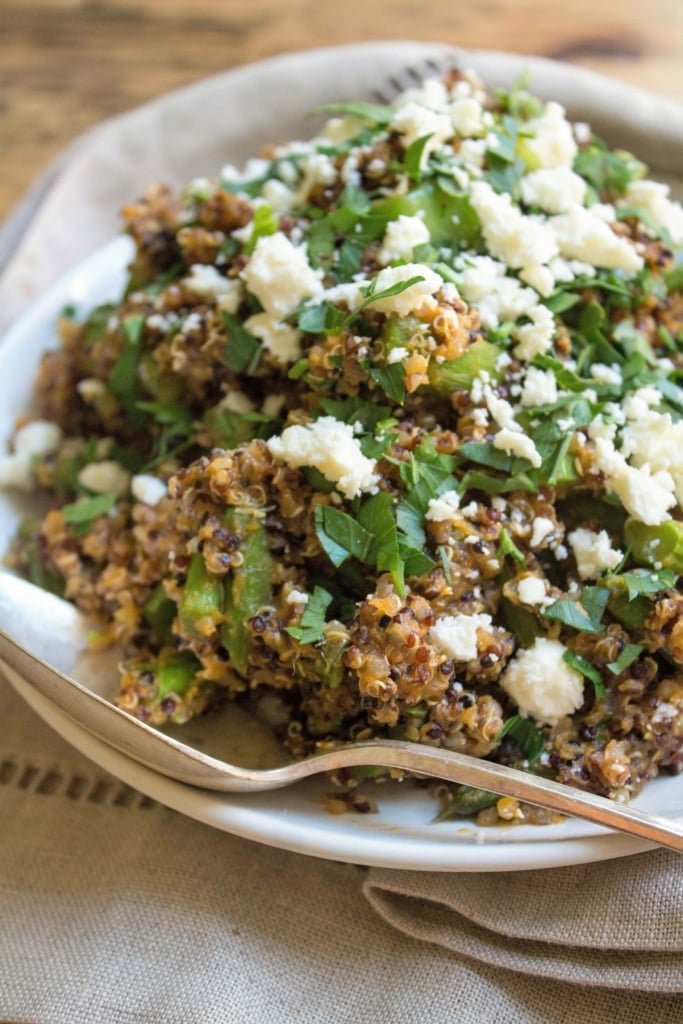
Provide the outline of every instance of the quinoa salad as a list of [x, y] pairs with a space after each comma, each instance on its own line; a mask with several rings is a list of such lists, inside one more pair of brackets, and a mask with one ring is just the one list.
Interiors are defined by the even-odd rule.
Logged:
[[[124, 296], [83, 316], [66, 308], [59, 322], [60, 346], [42, 357], [32, 409], [21, 419], [0, 463], [0, 485], [40, 495], [50, 511], [23, 521], [5, 559], [11, 568], [73, 602], [91, 621], [93, 646], [121, 645], [119, 706], [149, 724], [182, 723], [236, 700], [267, 718], [294, 758], [363, 738], [401, 738], [491, 759], [619, 800], [627, 800], [656, 776], [683, 768], [683, 308], [683, 209], [635, 156], [609, 147], [556, 103], [537, 100], [522, 81], [508, 92], [490, 91], [470, 72], [453, 71], [409, 89], [390, 106], [359, 102], [324, 108], [326, 122], [316, 138], [269, 147], [242, 169], [227, 165], [216, 178], [196, 179], [180, 194], [156, 184], [122, 213], [136, 247]], [[552, 820], [547, 812], [465, 787], [429, 784], [443, 819], [476, 814], [480, 824]], [[341, 806], [371, 811], [372, 791], [358, 782], [401, 777], [399, 772], [376, 768], [340, 773], [333, 779]]]

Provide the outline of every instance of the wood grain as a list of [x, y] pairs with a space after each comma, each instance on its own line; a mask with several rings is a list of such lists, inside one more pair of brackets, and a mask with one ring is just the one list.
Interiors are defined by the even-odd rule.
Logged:
[[538, 0], [433, 0], [427, 5], [414, 0], [263, 0], [33, 0], [0, 0], [0, 218], [6, 213], [42, 166], [76, 135], [98, 121], [132, 107], [163, 92], [230, 67], [285, 51], [371, 39], [403, 39], [436, 40], [458, 45], [539, 54], [573, 62], [683, 100], [683, 3], [679, 0], [565, 0], [564, 4]]

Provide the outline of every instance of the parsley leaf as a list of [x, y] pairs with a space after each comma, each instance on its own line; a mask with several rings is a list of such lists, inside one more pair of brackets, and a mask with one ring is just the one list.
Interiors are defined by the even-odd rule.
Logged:
[[372, 379], [376, 381], [384, 391], [396, 404], [400, 405], [404, 404], [406, 391], [405, 386], [405, 369], [401, 362], [381, 367], [373, 367], [370, 372]]
[[521, 749], [530, 765], [534, 763], [543, 751], [545, 744], [544, 736], [531, 720], [516, 714], [505, 721], [503, 727], [496, 737], [497, 742], [507, 736], [514, 740]]
[[497, 558], [503, 558], [508, 555], [512, 557], [520, 564], [525, 565], [526, 560], [524, 555], [515, 544], [508, 532], [504, 527], [500, 532], [499, 543], [497, 553]]
[[316, 584], [312, 595], [310, 595], [298, 626], [291, 626], [286, 628], [286, 632], [301, 643], [306, 644], [314, 643], [322, 638], [326, 612], [334, 596]]
[[595, 692], [598, 696], [605, 696], [605, 686], [601, 675], [598, 669], [590, 663], [587, 659], [573, 651], [567, 649], [562, 656], [564, 662], [587, 678], [594, 684]]
[[245, 372], [252, 375], [258, 366], [262, 353], [262, 346], [258, 339], [245, 328], [238, 316], [222, 311], [221, 316], [227, 328], [227, 337], [224, 354], [228, 365], [237, 373]]
[[317, 536], [323, 549], [336, 567], [340, 566], [350, 557], [354, 557], [363, 563], [367, 562], [374, 539], [362, 524], [346, 513], [327, 505], [317, 505], [314, 514], [314, 522]]
[[599, 633], [602, 628], [602, 617], [611, 592], [607, 588], [598, 586], [585, 586], [581, 594], [580, 600], [560, 599], [544, 609], [542, 613], [546, 618], [563, 623], [575, 629], [589, 633]]
[[670, 569], [663, 569], [657, 572], [652, 572], [644, 570], [635, 570], [622, 574], [619, 578], [627, 587], [629, 600], [633, 600], [636, 596], [653, 594], [676, 585], [676, 574]]
[[615, 675], [619, 675], [624, 671], [638, 658], [645, 648], [639, 644], [625, 644], [617, 659], [613, 662], [608, 663], [607, 668]]
[[103, 493], [84, 500], [80, 500], [62, 507], [61, 511], [65, 522], [72, 525], [85, 528], [75, 531], [80, 534], [87, 531], [92, 521], [102, 515], [106, 514], [116, 504], [117, 496], [111, 493]]
[[326, 104], [316, 109], [315, 113], [332, 114], [344, 114], [368, 121], [382, 127], [389, 125], [395, 114], [395, 109], [390, 105], [382, 105], [365, 102], [349, 102], [347, 103], [340, 103]]
[[140, 351], [146, 317], [139, 315], [125, 317], [121, 325], [125, 340], [124, 346], [112, 370], [109, 381], [110, 388], [119, 399], [125, 410], [130, 424], [135, 429], [139, 429], [145, 418], [137, 406], [138, 388], [138, 369], [140, 358]]

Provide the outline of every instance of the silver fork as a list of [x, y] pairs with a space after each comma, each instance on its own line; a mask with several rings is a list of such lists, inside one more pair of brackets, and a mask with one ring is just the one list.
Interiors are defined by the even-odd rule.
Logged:
[[[69, 668], [85, 641], [85, 625], [73, 606], [7, 573], [0, 572], [0, 660], [79, 724], [111, 746], [152, 769], [187, 784], [216, 791], [246, 793], [282, 788], [312, 775], [355, 766], [386, 766], [470, 786], [607, 826], [683, 853], [683, 822], [671, 820], [505, 766], [439, 748], [403, 741], [375, 740], [353, 743], [280, 767], [264, 769], [240, 767], [207, 754], [155, 730], [104, 699], [60, 669]], [[48, 655], [52, 664], [33, 651]]]

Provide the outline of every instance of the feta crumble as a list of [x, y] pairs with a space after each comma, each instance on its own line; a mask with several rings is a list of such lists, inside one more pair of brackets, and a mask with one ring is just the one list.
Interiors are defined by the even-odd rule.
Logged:
[[438, 650], [449, 658], [459, 662], [467, 662], [476, 658], [478, 653], [477, 634], [477, 629], [490, 630], [492, 626], [492, 619], [490, 615], [483, 613], [469, 615], [462, 614], [443, 616], [431, 628], [428, 634], [428, 639]]
[[539, 723], [553, 725], [561, 718], [576, 711], [583, 702], [584, 681], [582, 674], [562, 660], [567, 648], [558, 640], [538, 637], [531, 648], [519, 650], [507, 666], [500, 679], [500, 684], [517, 706], [521, 715], [534, 717]]
[[623, 552], [612, 548], [609, 536], [605, 530], [597, 532], [584, 528], [580, 528], [575, 530], [568, 535], [568, 540], [575, 558], [579, 575], [582, 580], [595, 579], [604, 571], [616, 569], [623, 557]]
[[266, 313], [270, 314], [274, 321], [279, 321], [293, 312], [306, 299], [319, 294], [322, 290], [321, 272], [313, 270], [303, 249], [294, 246], [284, 233], [276, 233], [259, 238], [248, 264], [242, 272], [242, 277], [251, 293], [258, 299]]
[[363, 454], [352, 425], [341, 422], [330, 416], [323, 416], [308, 424], [288, 426], [279, 437], [270, 438], [266, 443], [272, 455], [293, 468], [314, 467], [329, 481], [333, 483], [344, 497], [352, 499], [361, 493], [375, 491], [379, 478], [375, 471], [376, 462]]

